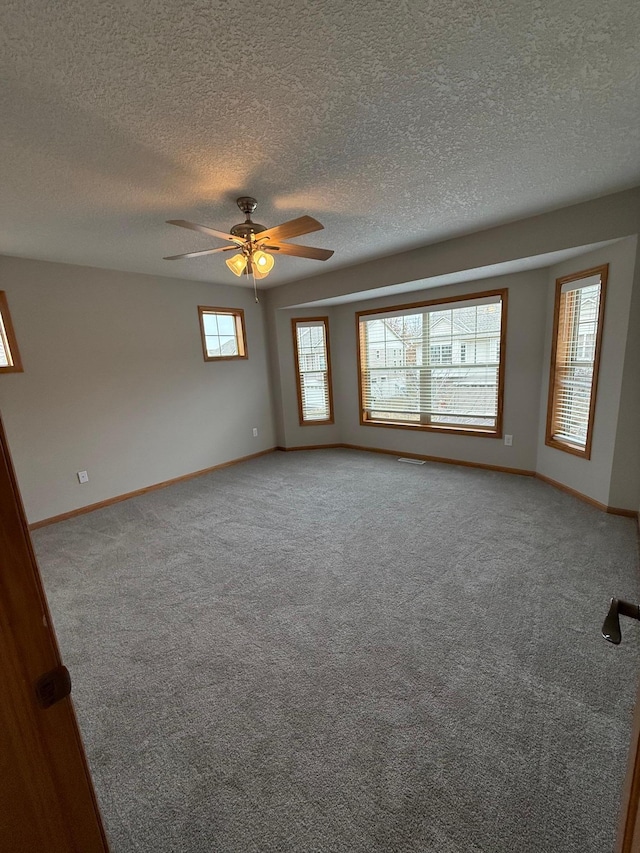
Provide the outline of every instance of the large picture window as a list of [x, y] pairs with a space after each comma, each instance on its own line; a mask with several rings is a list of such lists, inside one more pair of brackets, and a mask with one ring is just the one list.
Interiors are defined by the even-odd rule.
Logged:
[[298, 401], [299, 421], [301, 425], [333, 423], [333, 414], [328, 324], [328, 317], [292, 319]]
[[590, 459], [603, 322], [608, 264], [557, 279], [556, 286], [546, 439], [546, 445]]
[[507, 290], [498, 290], [467, 297], [400, 306], [385, 310], [359, 312], [356, 316], [359, 336], [359, 372], [361, 395], [361, 423], [367, 425], [390, 426], [496, 436], [501, 436]]

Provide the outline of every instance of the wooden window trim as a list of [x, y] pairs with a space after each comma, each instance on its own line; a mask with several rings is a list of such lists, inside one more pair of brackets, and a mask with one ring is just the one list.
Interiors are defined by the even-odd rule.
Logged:
[[[6, 366], [0, 366], [0, 373], [14, 373], [23, 372], [23, 368], [11, 316], [5, 291], [0, 291], [0, 315], [2, 319], [2, 324], [0, 324], [0, 336], [12, 363]], [[2, 332], [2, 325], [4, 328], [4, 335]]]
[[[591, 455], [600, 361], [602, 337], [603, 333], [608, 275], [608, 263], [556, 279], [556, 285], [554, 301], [554, 314], [550, 368], [545, 443], [545, 445], [590, 461]], [[556, 367], [559, 344], [558, 338], [562, 289], [563, 284], [589, 277], [600, 274], [600, 294], [593, 366], [593, 371], [586, 440], [584, 448], [558, 439], [554, 437], [555, 404], [557, 385]]]
[[[334, 423], [334, 407], [333, 402], [331, 361], [329, 331], [329, 318], [325, 316], [315, 317], [292, 318], [291, 322], [292, 330], [295, 371], [299, 422], [299, 426], [307, 426], [330, 425]], [[297, 336], [297, 324], [312, 323], [323, 323], [327, 366], [327, 375], [329, 410], [329, 417], [322, 420], [304, 420], [302, 392], [300, 377], [300, 366]]]
[[[239, 308], [215, 307], [211, 306], [198, 306], [198, 313], [201, 338], [204, 360], [207, 362], [215, 362], [231, 360], [239, 360], [248, 358], [244, 310]], [[212, 356], [207, 353], [206, 338], [204, 326], [204, 315], [209, 313], [222, 314], [234, 317], [235, 322], [236, 336], [238, 346], [239, 354], [227, 356]]]
[[[357, 372], [358, 376], [359, 406], [360, 425], [364, 426], [461, 435], [501, 439], [503, 435], [504, 390], [506, 367], [506, 352], [508, 305], [508, 288], [471, 293], [460, 296], [455, 296], [365, 310], [355, 313], [356, 336], [358, 352]], [[435, 425], [428, 423], [392, 423], [367, 418], [364, 409], [364, 388], [362, 378], [362, 370], [365, 344], [360, 323], [361, 318], [386, 312], [404, 311], [452, 303], [469, 301], [499, 296], [501, 307], [500, 357], [498, 368], [498, 378], [496, 424], [494, 428]]]

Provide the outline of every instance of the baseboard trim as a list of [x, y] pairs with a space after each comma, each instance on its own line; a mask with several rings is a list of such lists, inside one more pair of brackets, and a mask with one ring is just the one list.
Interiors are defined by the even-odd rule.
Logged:
[[635, 518], [640, 526], [640, 514], [636, 511], [606, 505], [555, 480], [531, 470], [513, 468], [469, 461], [372, 447], [347, 443], [336, 443], [338, 444], [312, 445], [291, 447], [277, 446], [277, 450], [288, 452], [295, 451], [340, 448], [377, 453], [387, 455], [407, 457], [427, 461], [481, 469], [536, 478], [606, 513]]
[[182, 482], [196, 478], [220, 469], [228, 467], [272, 453], [278, 448], [273, 447], [262, 451], [241, 457], [184, 475], [161, 482], [88, 505], [29, 524], [29, 529], [33, 530], [47, 526], [85, 514], [126, 500]]
[[479, 463], [463, 460], [415, 453], [363, 446], [352, 444], [342, 444], [341, 446], [348, 449], [378, 453], [386, 455], [400, 456], [438, 463], [456, 465], [524, 476], [534, 476], [535, 472], [524, 469], [520, 469], [483, 463]]
[[559, 490], [564, 492], [578, 499], [607, 513], [633, 518], [638, 518], [638, 514], [636, 511], [610, 506], [602, 503], [584, 494], [546, 476], [536, 472], [535, 477]]
[[333, 443], [327, 444], [310, 445], [290, 447], [278, 446], [275, 449], [279, 451], [286, 452], [304, 451], [324, 449], [329, 449], [344, 448], [348, 446], [341, 443]]
[[289, 447], [279, 446], [275, 449], [287, 452], [335, 448], [349, 449], [395, 456], [401, 456], [421, 460], [476, 468], [526, 476], [534, 476], [535, 472], [527, 470], [467, 461], [442, 457], [372, 447], [347, 443], [334, 443], [336, 444], [313, 445]]

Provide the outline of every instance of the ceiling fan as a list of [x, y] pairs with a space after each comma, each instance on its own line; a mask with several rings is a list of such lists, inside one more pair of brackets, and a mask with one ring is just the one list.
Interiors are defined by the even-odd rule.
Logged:
[[181, 254], [163, 258], [169, 260], [198, 257], [225, 251], [236, 250], [237, 254], [227, 260], [226, 264], [235, 275], [253, 274], [256, 279], [265, 278], [274, 266], [273, 253], [325, 261], [335, 253], [329, 250], [288, 243], [283, 240], [323, 229], [323, 225], [311, 216], [303, 216], [270, 228], [252, 221], [251, 216], [257, 206], [256, 200], [251, 197], [242, 196], [237, 199], [237, 205], [246, 217], [244, 222], [233, 226], [228, 234], [209, 227], [183, 220], [170, 220], [166, 223], [207, 234], [232, 243], [233, 245]]

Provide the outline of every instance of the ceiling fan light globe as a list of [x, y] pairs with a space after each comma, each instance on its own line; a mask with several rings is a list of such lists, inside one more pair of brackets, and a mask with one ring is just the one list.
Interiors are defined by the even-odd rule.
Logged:
[[252, 269], [253, 275], [254, 275], [256, 279], [262, 279], [266, 277], [267, 277], [268, 273], [265, 272], [260, 269], [257, 265], [253, 265]]
[[254, 266], [257, 269], [265, 276], [271, 271], [274, 265], [274, 260], [273, 256], [261, 250], [258, 250], [253, 253], [252, 258]]
[[231, 271], [237, 276], [242, 276], [247, 264], [247, 260], [245, 256], [239, 253], [226, 260], [226, 264]]

